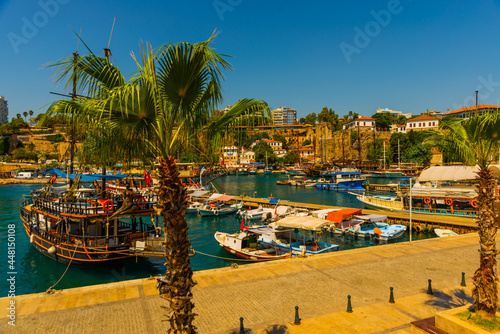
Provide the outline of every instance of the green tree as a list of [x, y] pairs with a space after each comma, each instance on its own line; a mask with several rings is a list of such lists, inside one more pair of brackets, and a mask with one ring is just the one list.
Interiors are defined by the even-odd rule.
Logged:
[[[158, 209], [164, 221], [167, 272], [165, 276], [169, 292], [164, 295], [170, 305], [170, 333], [194, 333], [195, 329], [192, 323], [194, 318], [191, 288], [194, 284], [190, 267], [189, 252], [190, 242], [187, 231], [186, 214], [187, 192], [180, 179], [174, 156], [183, 147], [194, 141], [205, 143], [206, 155], [217, 155], [225, 134], [245, 117], [255, 114], [269, 119], [269, 108], [264, 102], [246, 99], [238, 101], [229, 111], [214, 120], [212, 112], [222, 99], [221, 89], [222, 71], [232, 68], [223, 55], [215, 52], [209, 45], [213, 37], [206, 41], [197, 44], [181, 43], [164, 45], [155, 53], [149, 45], [143, 46], [141, 59], [134, 58], [138, 66], [137, 74], [127, 82], [118, 69], [105, 58], [98, 57], [93, 53], [79, 58], [77, 66], [81, 74], [77, 77], [79, 85], [86, 85], [92, 99], [77, 101], [84, 106], [81, 119], [94, 118], [111, 128], [121, 127], [122, 142], [139, 158], [158, 157], [159, 166]], [[70, 56], [53, 64], [62, 68], [61, 73], [67, 77], [74, 65]]]
[[295, 164], [297, 161], [297, 152], [294, 150], [289, 150], [283, 158], [283, 163], [284, 165], [288, 165]]
[[497, 254], [496, 245], [497, 225], [495, 221], [495, 212], [494, 208], [495, 194], [493, 175], [489, 168], [490, 158], [498, 152], [500, 144], [500, 113], [495, 113], [470, 118], [466, 120], [455, 118], [441, 121], [439, 127], [443, 132], [440, 139], [443, 141], [460, 156], [463, 162], [472, 166], [477, 165], [479, 169], [476, 180], [478, 207], [478, 216], [477, 223], [479, 227], [480, 250], [480, 266], [474, 274], [473, 279], [474, 286], [472, 292], [476, 312], [487, 319], [493, 319], [498, 309], [497, 264], [496, 256]]
[[266, 152], [267, 154], [267, 158], [268, 164], [273, 164], [277, 163], [278, 159], [277, 155], [274, 152], [271, 146], [266, 143], [262, 141], [260, 142], [254, 146], [253, 150], [255, 153], [255, 161], [265, 161], [266, 159]]
[[375, 119], [376, 120], [375, 125], [377, 129], [384, 129], [388, 130], [391, 128], [392, 122], [389, 113], [377, 113], [371, 116], [371, 117]]
[[28, 112], [24, 111], [23, 114], [25, 120], [25, 122], [28, 115]]
[[316, 121], [317, 117], [315, 112], [309, 114], [305, 117], [303, 125], [304, 124], [316, 125]]
[[407, 120], [407, 117], [403, 115], [400, 115], [397, 120], [396, 123], [399, 125], [405, 125]]

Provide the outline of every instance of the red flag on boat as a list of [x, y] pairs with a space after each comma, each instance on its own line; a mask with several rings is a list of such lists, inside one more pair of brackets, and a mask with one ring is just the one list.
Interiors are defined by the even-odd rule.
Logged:
[[240, 230], [242, 230], [243, 232], [244, 226], [244, 218], [242, 217], [241, 225], [240, 226]]
[[151, 186], [152, 182], [152, 179], [150, 175], [146, 169], [145, 168], [145, 172], [144, 179], [147, 186]]

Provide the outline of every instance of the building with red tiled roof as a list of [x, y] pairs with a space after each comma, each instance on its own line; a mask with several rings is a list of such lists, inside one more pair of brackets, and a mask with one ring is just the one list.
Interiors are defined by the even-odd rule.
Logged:
[[434, 117], [427, 115], [420, 115], [420, 116], [410, 119], [406, 121], [406, 132], [412, 130], [422, 130], [437, 129], [439, 126], [439, 118]]
[[376, 120], [373, 118], [361, 116], [349, 122], [344, 123], [343, 125], [343, 129], [349, 129], [355, 127], [365, 127], [374, 128]]
[[470, 107], [462, 108], [452, 111], [450, 111], [444, 114], [444, 116], [454, 115], [463, 118], [467, 118], [471, 115], [475, 115], [477, 108], [477, 115], [481, 115], [486, 113], [497, 112], [500, 110], [500, 106], [490, 105], [478, 105], [476, 109], [476, 106]]

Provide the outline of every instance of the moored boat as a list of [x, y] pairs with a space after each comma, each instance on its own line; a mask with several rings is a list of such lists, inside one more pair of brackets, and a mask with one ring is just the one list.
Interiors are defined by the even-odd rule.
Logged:
[[222, 232], [216, 232], [214, 236], [220, 246], [224, 248], [229, 253], [241, 258], [256, 261], [266, 261], [289, 258], [293, 254], [289, 251], [284, 251], [278, 247], [262, 243], [258, 238], [270, 228], [266, 227], [255, 227], [253, 228], [247, 228], [240, 232], [231, 234]]
[[67, 190], [57, 194], [51, 191], [52, 185], [48, 184], [39, 191], [35, 191], [31, 197], [23, 202], [20, 207], [21, 213], [20, 217], [30, 241], [36, 249], [44, 255], [58, 262], [74, 266], [82, 266], [93, 263], [104, 263], [110, 261], [122, 260], [141, 253], [160, 240], [161, 229], [157, 225], [157, 217], [153, 207], [157, 200], [156, 195], [150, 194], [145, 195], [134, 193], [128, 186], [121, 195], [97, 191], [79, 191], [79, 179], [93, 177], [78, 175], [73, 177], [73, 184]]

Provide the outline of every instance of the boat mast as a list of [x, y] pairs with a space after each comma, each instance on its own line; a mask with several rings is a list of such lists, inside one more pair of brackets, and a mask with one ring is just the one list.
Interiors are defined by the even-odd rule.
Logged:
[[383, 146], [383, 169], [385, 169], [386, 156], [385, 155], [385, 141], [384, 139]]
[[[114, 19], [107, 48], [104, 48], [103, 52], [108, 63], [109, 63], [109, 58], [111, 53], [109, 48], [113, 31], [116, 19], [116, 15], [114, 18]], [[106, 172], [106, 163], [104, 162], [102, 166], [102, 175], [104, 175], [102, 182], [102, 187], [103, 195], [105, 195], [106, 177], [105, 178]]]
[[299, 142], [299, 135], [297, 132], [297, 162], [300, 167], [300, 157]]
[[359, 156], [359, 165], [360, 167], [358, 168], [361, 168], [362, 161], [361, 152], [360, 134], [359, 127], [359, 120], [357, 123], [357, 134], [358, 140]]
[[[71, 120], [70, 129], [71, 133], [70, 150], [70, 165], [69, 174], [73, 174], [74, 170], [74, 166], [75, 138], [74, 114], [74, 110], [75, 109], [71, 108]], [[80, 32], [76, 50], [73, 54], [74, 61], [73, 74], [73, 80], [72, 84], [73, 84], [71, 97], [73, 101], [77, 97], [76, 90], [76, 80], [77, 82], [76, 74], [77, 60], [79, 55], [78, 50], [81, 33], [81, 28]]]
[[400, 169], [400, 162], [401, 164], [400, 157], [400, 141], [398, 138], [398, 166]]

